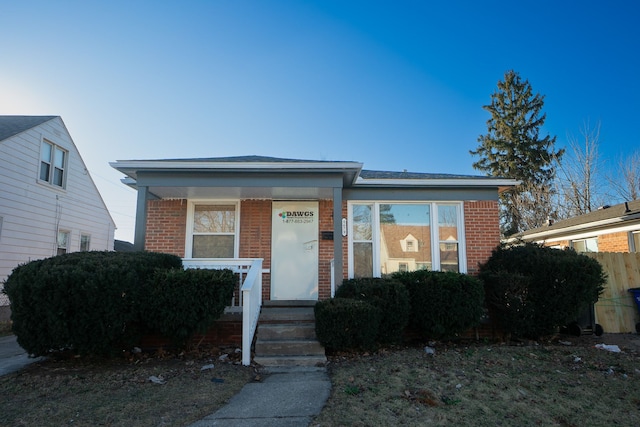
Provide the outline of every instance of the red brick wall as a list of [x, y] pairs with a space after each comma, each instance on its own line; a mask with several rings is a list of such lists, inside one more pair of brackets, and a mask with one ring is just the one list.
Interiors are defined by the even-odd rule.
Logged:
[[467, 266], [467, 274], [478, 274], [478, 265], [485, 262], [490, 257], [492, 250], [498, 246], [500, 241], [498, 201], [466, 201], [464, 204], [464, 214], [466, 238]]
[[[271, 200], [242, 200], [240, 207], [240, 233], [239, 254], [240, 258], [263, 258], [263, 269], [270, 269], [271, 265], [271, 216], [272, 204]], [[266, 274], [263, 277], [263, 300], [269, 300], [271, 288], [270, 279], [270, 275]]]
[[628, 234], [627, 232], [619, 232], [617, 233], [606, 234], [598, 236], [598, 252], [630, 252]]
[[[145, 244], [145, 250], [169, 253], [185, 257], [185, 242], [187, 207], [187, 200], [150, 200], [148, 204], [147, 234]], [[464, 203], [467, 261], [467, 271], [471, 274], [477, 273], [479, 263], [485, 262], [499, 242], [500, 236], [498, 220], [498, 201], [469, 201]], [[242, 200], [240, 208], [240, 240], [239, 249], [241, 258], [263, 258], [263, 268], [271, 269], [271, 200]], [[319, 299], [327, 299], [330, 295], [330, 261], [333, 257], [333, 240], [323, 240], [319, 234]], [[319, 205], [319, 231], [333, 231], [333, 204], [331, 200], [320, 200]], [[347, 278], [348, 266], [348, 239], [343, 237], [343, 277]], [[271, 290], [269, 275], [265, 275], [263, 282], [263, 299], [269, 299]], [[624, 251], [629, 251], [625, 233], [618, 233], [624, 236], [609, 239], [625, 246]], [[347, 201], [342, 202], [342, 217], [347, 218]]]
[[[189, 345], [205, 344], [219, 346], [233, 346], [241, 348], [242, 344], [242, 313], [225, 313], [208, 329], [207, 333], [203, 335], [197, 334], [189, 341]], [[142, 337], [139, 344], [142, 349], [147, 350], [162, 348], [169, 348], [173, 347], [172, 343], [166, 338], [159, 335], [147, 334]]]
[[147, 226], [145, 244], [145, 250], [149, 251], [173, 254], [181, 257], [185, 257], [186, 218], [187, 219], [187, 200], [149, 200], [147, 206], [148, 210], [147, 215]]

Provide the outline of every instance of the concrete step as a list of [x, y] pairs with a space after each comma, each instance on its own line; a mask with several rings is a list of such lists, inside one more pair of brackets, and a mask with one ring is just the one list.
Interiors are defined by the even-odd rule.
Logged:
[[324, 348], [317, 340], [315, 332], [315, 321], [314, 308], [316, 301], [266, 301], [262, 307], [259, 319], [255, 345], [254, 362], [268, 367], [317, 366], [326, 364], [326, 358]]
[[324, 366], [326, 363], [326, 358], [323, 353], [322, 355], [306, 356], [255, 356], [254, 361], [259, 364], [266, 367], [283, 367], [306, 366]]
[[261, 323], [258, 328], [257, 335], [258, 339], [266, 340], [285, 339], [283, 340], [300, 339], [316, 339], [315, 327], [315, 323]]
[[315, 317], [313, 307], [263, 307], [259, 319], [259, 323], [279, 323], [302, 322], [315, 322]]
[[263, 301], [263, 307], [314, 307], [318, 301], [314, 300], [270, 300], [266, 301]]
[[316, 340], [263, 340], [257, 339], [255, 345], [255, 354], [262, 356], [294, 356], [309, 355], [307, 356], [323, 354], [324, 356], [324, 347]]

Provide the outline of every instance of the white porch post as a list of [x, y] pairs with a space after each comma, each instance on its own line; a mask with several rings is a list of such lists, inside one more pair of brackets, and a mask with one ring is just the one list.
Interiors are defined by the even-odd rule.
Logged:
[[333, 272], [334, 276], [333, 278], [336, 288], [342, 284], [343, 276], [343, 256], [342, 233], [342, 187], [333, 187], [333, 216], [334, 230], [333, 235], [334, 251]]

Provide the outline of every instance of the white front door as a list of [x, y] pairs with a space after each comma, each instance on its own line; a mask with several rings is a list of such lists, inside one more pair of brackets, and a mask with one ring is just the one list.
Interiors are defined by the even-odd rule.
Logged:
[[312, 201], [273, 201], [272, 206], [272, 248], [271, 271], [271, 300], [317, 300], [318, 296], [318, 201]]

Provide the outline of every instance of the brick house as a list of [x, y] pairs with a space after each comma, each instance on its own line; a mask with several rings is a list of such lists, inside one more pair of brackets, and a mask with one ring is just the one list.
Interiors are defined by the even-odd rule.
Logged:
[[563, 249], [570, 247], [580, 252], [640, 252], [640, 199], [611, 206], [604, 206], [595, 211], [545, 226], [534, 229], [512, 236], [510, 240], [521, 240], [529, 242], [535, 242]]
[[[187, 267], [231, 266], [246, 277], [233, 303], [242, 306], [243, 317], [250, 310], [259, 310], [262, 302], [293, 301], [315, 301], [330, 298], [342, 279], [363, 276], [375, 277], [400, 270], [424, 268], [474, 274], [499, 243], [498, 193], [517, 184], [515, 180], [490, 177], [364, 170], [359, 162], [295, 160], [256, 156], [154, 160], [118, 160], [110, 165], [127, 176], [122, 181], [138, 190], [134, 246], [138, 249], [177, 254]], [[250, 296], [248, 280], [257, 280], [260, 295]], [[251, 266], [258, 266], [261, 273], [251, 273]], [[244, 324], [258, 322], [244, 318]]]

